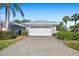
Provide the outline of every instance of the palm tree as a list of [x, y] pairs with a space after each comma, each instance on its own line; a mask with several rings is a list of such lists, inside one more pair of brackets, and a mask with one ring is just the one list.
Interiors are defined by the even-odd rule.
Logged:
[[[15, 10], [20, 12], [22, 16], [24, 17], [24, 14], [22, 10], [18, 4], [15, 3], [15, 4], [11, 4], [11, 3], [0, 3], [0, 8], [2, 8], [5, 7], [5, 22], [6, 22], [5, 27], [7, 32], [9, 27], [10, 13], [12, 10], [13, 16], [15, 17], [16, 13], [15, 13]], [[14, 9], [16, 9], [14, 10]]]
[[75, 21], [74, 32], [78, 31], [77, 30], [76, 26], [77, 22], [79, 19], [79, 14], [75, 13], [77, 14], [73, 14], [72, 17], [71, 21]]
[[72, 17], [71, 21], [75, 21], [75, 26], [76, 24], [79, 19], [79, 14], [73, 14]]
[[68, 20], [69, 21], [72, 19], [68, 16], [64, 16], [63, 19], [63, 20], [65, 23], [65, 28]]

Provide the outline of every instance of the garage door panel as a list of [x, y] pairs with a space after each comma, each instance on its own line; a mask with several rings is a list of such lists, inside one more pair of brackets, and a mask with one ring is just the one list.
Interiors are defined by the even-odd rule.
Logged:
[[51, 32], [51, 28], [30, 28], [28, 32], [28, 35], [31, 36], [52, 36]]

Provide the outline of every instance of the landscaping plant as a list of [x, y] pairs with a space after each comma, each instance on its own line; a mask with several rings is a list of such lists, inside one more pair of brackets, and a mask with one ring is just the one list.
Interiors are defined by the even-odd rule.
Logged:
[[16, 33], [15, 32], [11, 32], [7, 31], [8, 32], [4, 31], [1, 31], [0, 34], [0, 40], [3, 40], [12, 39], [16, 37]]

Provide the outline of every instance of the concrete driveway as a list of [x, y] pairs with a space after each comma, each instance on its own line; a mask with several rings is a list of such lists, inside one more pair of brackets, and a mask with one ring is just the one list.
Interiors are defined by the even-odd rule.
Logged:
[[79, 55], [79, 51], [77, 51], [73, 49], [69, 48], [60, 41], [52, 37], [30, 37], [26, 38], [18, 42], [17, 43], [10, 46], [0, 51], [0, 55], [3, 56], [75, 56]]

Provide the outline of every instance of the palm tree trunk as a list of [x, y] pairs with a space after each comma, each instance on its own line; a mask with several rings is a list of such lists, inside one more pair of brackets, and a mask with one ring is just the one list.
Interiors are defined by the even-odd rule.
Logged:
[[76, 22], [75, 20], [75, 25], [74, 32], [78, 31], [76, 29]]
[[8, 3], [6, 3], [6, 15], [5, 13], [6, 17], [6, 30], [7, 32], [9, 28], [9, 24], [10, 14], [10, 4]]
[[8, 22], [8, 29], [9, 31], [9, 26], [10, 14], [10, 8], [8, 8], [8, 14], [7, 18]]
[[68, 23], [65, 23], [65, 27], [66, 29], [66, 24]]
[[7, 15], [7, 6], [5, 9], [5, 29], [7, 32], [8, 26]]
[[76, 22], [75, 20], [75, 24], [76, 26]]

